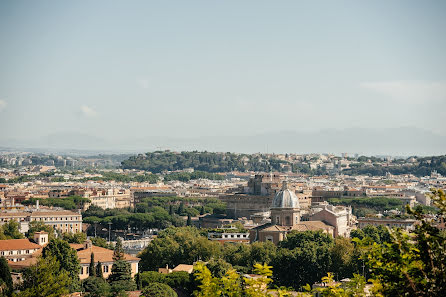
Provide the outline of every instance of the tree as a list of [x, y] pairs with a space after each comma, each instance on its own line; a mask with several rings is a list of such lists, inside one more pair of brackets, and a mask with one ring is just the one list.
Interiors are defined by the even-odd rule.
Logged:
[[58, 261], [52, 256], [47, 256], [46, 258], [40, 257], [36, 265], [32, 266], [23, 273], [23, 290], [18, 293], [16, 297], [58, 297], [63, 296], [69, 293], [68, 287], [70, 286], [71, 280], [66, 270], [61, 269]]
[[220, 278], [224, 276], [228, 270], [232, 269], [232, 265], [227, 262], [221, 258], [217, 259], [212, 258], [211, 260], [207, 262], [206, 267], [209, 269], [213, 276]]
[[179, 207], [177, 211], [177, 213], [178, 215], [182, 215], [184, 211], [184, 202], [181, 202]]
[[205, 237], [201, 235], [197, 229], [193, 227], [181, 227], [177, 228], [169, 227], [158, 234], [157, 238], [151, 241], [149, 245], [141, 252], [140, 257], [141, 258], [140, 265], [141, 271], [156, 270], [160, 267], [165, 267], [167, 264], [173, 267], [179, 264], [192, 264], [199, 259], [207, 261], [213, 257], [218, 258], [221, 253], [221, 246], [217, 243], [209, 240]]
[[332, 262], [330, 271], [331, 270], [336, 278], [338, 280], [351, 277], [355, 273], [359, 273], [359, 267], [362, 262], [358, 262], [359, 254], [351, 240], [343, 237], [339, 237], [334, 239], [334, 244], [329, 250], [331, 257]]
[[[408, 213], [416, 217], [419, 223], [412, 232], [406, 232], [400, 229], [392, 230], [390, 234], [390, 241], [384, 244], [372, 243], [366, 238], [362, 240], [354, 240], [366, 251], [363, 258], [368, 262], [375, 286], [375, 293], [385, 296], [446, 296], [446, 237], [427, 217], [420, 212], [407, 207]], [[432, 189], [431, 198], [435, 206], [439, 208], [439, 216], [444, 219], [446, 215], [446, 197], [444, 191]]]
[[136, 285], [134, 281], [131, 276], [131, 268], [130, 263], [123, 260], [119, 260], [114, 262], [112, 266], [111, 273], [107, 280], [111, 287], [112, 292], [117, 294], [123, 291], [131, 291], [136, 289]]
[[92, 251], [91, 254], [89, 268], [89, 276], [95, 277], [96, 275], [96, 270], [94, 258], [94, 254]]
[[113, 258], [114, 261], [123, 260], [124, 258], [124, 251], [122, 246], [122, 242], [121, 238], [118, 237], [116, 244], [114, 249]]
[[313, 283], [319, 280], [328, 273], [331, 266], [331, 259], [330, 250], [333, 245], [333, 239], [328, 235], [319, 231], [315, 232], [311, 231], [303, 232], [290, 232], [285, 240], [279, 243], [279, 248], [277, 254], [272, 262], [274, 268], [274, 276], [275, 280], [279, 285], [298, 289], [308, 283]]
[[[224, 276], [220, 278], [213, 276], [209, 269], [201, 261], [195, 264], [195, 271], [194, 276], [199, 283], [198, 288], [193, 294], [197, 297], [210, 297], [219, 296], [236, 297], [240, 296], [253, 297], [264, 297], [271, 296], [268, 292], [268, 286], [272, 281], [271, 277], [272, 275], [271, 266], [258, 264], [254, 265], [253, 273], [259, 275], [254, 278], [241, 278], [239, 274], [233, 269], [229, 269]], [[281, 288], [279, 296], [290, 296], [285, 288]]]
[[110, 291], [110, 286], [107, 282], [107, 281], [102, 278], [98, 277], [94, 277], [90, 276], [82, 282], [82, 286], [87, 294], [88, 292], [87, 297], [101, 297], [108, 296], [108, 295]]
[[200, 210], [200, 215], [204, 215], [205, 214], [205, 210], [204, 205], [203, 205]]
[[187, 221], [186, 225], [188, 226], [192, 226], [192, 222], [190, 214], [189, 216], [188, 214]]
[[112, 266], [111, 273], [107, 280], [111, 286], [111, 289], [114, 294], [118, 294], [124, 291], [130, 291], [135, 289], [136, 285], [134, 281], [131, 276], [131, 264], [125, 261], [124, 254], [122, 246], [122, 242], [120, 238], [118, 238], [115, 247], [113, 255], [113, 260], [115, 261]]
[[0, 283], [4, 284], [1, 289], [0, 292], [0, 296], [8, 296], [12, 293], [13, 287], [13, 283], [11, 275], [9, 266], [4, 256], [0, 257]]
[[178, 296], [176, 292], [169, 286], [166, 284], [154, 282], [145, 287], [142, 291], [141, 296], [146, 297], [176, 297]]
[[103, 269], [102, 265], [100, 261], [98, 261], [96, 268], [96, 276], [100, 278], [104, 278], [103, 275]]
[[26, 232], [28, 239], [32, 240], [34, 236], [34, 233], [37, 232], [44, 231], [48, 233], [48, 237], [49, 241], [50, 241], [55, 238], [54, 230], [52, 226], [45, 224], [41, 221], [31, 221], [29, 224], [29, 229], [27, 233]]
[[24, 238], [23, 234], [19, 232], [20, 227], [19, 223], [17, 221], [13, 220], [9, 220], [9, 221], [1, 226], [1, 228], [5, 237], [5, 239], [20, 239]]
[[52, 239], [48, 244], [42, 251], [42, 257], [45, 258], [49, 257], [53, 257], [59, 262], [60, 270], [62, 271], [66, 271], [71, 280], [70, 285], [70, 292], [74, 292], [80, 289], [80, 282], [79, 278], [80, 264], [77, 254], [76, 250], [72, 249], [69, 244], [65, 241], [60, 239]]
[[68, 242], [70, 243], [74, 243], [79, 244], [85, 242], [87, 239], [87, 234], [80, 232], [74, 233], [68, 232], [66, 232], [62, 234], [62, 238]]
[[171, 203], [169, 206], [169, 215], [173, 215], [174, 213], [173, 206]]

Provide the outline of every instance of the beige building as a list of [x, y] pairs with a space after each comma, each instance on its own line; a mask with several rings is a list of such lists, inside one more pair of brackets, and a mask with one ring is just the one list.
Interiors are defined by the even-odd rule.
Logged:
[[29, 223], [32, 221], [40, 221], [44, 223], [53, 227], [53, 228], [62, 232], [69, 232], [73, 233], [82, 232], [82, 216], [80, 213], [64, 210], [38, 209], [34, 209], [30, 211], [6, 211], [0, 212], [0, 226], [7, 222], [11, 220], [17, 221], [20, 225], [20, 232], [23, 233], [27, 232], [29, 228]]
[[[113, 250], [108, 249], [92, 245], [91, 241], [87, 241], [83, 244], [70, 244], [71, 247], [76, 250], [80, 261], [81, 268], [79, 276], [81, 280], [87, 278], [90, 274], [89, 267], [91, 259], [91, 253], [94, 253], [95, 267], [99, 261], [101, 262], [103, 273], [104, 278], [106, 278], [111, 274], [111, 270], [114, 262], [113, 257]], [[130, 264], [131, 268], [131, 276], [134, 277], [138, 272], [138, 264], [140, 259], [124, 253], [124, 259]]]
[[321, 221], [329, 225], [333, 226], [334, 230], [334, 236], [339, 236], [350, 237], [350, 231], [355, 228], [356, 220], [352, 213], [351, 207], [339, 206], [334, 206], [329, 204], [325, 202], [315, 203], [308, 217], [309, 221]]
[[[104, 278], [107, 278], [111, 273], [112, 266], [114, 262], [113, 257], [113, 250], [103, 248], [92, 245], [88, 239], [84, 244], [70, 244], [71, 248], [76, 249], [81, 268], [79, 272], [80, 280], [88, 278], [89, 274], [89, 267], [91, 259], [91, 253], [94, 253], [95, 267], [100, 260], [102, 267]], [[37, 245], [33, 246], [38, 249], [32, 255], [23, 261], [9, 262], [9, 266], [13, 269], [17, 270], [24, 269], [36, 264], [38, 257], [41, 253], [42, 246]], [[131, 265], [131, 276], [134, 277], [138, 272], [138, 264], [140, 259], [124, 253], [124, 259]]]
[[362, 229], [363, 228], [368, 225], [378, 226], [381, 225], [386, 226], [391, 228], [393, 227], [402, 228], [408, 230], [413, 229], [416, 222], [416, 220], [412, 219], [398, 219], [376, 218], [359, 218], [357, 219], [358, 223], [358, 227]]

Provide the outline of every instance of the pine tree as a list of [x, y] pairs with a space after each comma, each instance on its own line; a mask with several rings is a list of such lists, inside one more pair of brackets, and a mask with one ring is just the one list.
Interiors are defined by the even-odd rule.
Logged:
[[23, 286], [24, 290], [17, 294], [17, 297], [58, 297], [66, 295], [70, 291], [66, 288], [70, 287], [71, 280], [67, 271], [60, 268], [59, 263], [54, 256], [48, 256], [44, 258], [40, 258], [36, 265], [33, 266], [23, 274]]
[[89, 268], [89, 276], [91, 277], [95, 277], [96, 275], [96, 270], [94, 258], [94, 254], [92, 251], [91, 256]]
[[0, 283], [3, 283], [5, 286], [4, 291], [0, 293], [4, 293], [5, 296], [9, 296], [13, 289], [13, 283], [11, 275], [9, 266], [6, 259], [2, 256], [1, 258], [0, 256]]
[[102, 265], [100, 261], [98, 261], [96, 268], [96, 276], [100, 278], [103, 278], [103, 270]]
[[119, 260], [114, 262], [112, 266], [111, 273], [107, 280], [111, 286], [113, 292], [130, 291], [136, 289], [136, 285], [131, 275], [131, 267], [130, 263], [129, 263], [124, 260]]

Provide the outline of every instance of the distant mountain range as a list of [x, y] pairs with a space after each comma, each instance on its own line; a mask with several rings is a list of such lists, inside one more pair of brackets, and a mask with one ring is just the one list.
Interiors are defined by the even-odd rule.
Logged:
[[127, 152], [143, 152], [168, 149], [179, 151], [205, 150], [212, 151], [252, 153], [256, 152], [293, 153], [332, 153], [339, 154], [344, 152], [368, 155], [390, 155], [397, 156], [420, 155], [440, 155], [446, 153], [446, 137], [429, 131], [411, 127], [404, 128], [374, 129], [357, 128], [343, 129], [328, 129], [315, 132], [306, 132], [284, 131], [242, 136], [204, 136], [177, 138], [169, 137], [150, 137], [122, 140], [122, 136], [112, 140], [86, 134], [69, 132], [53, 134], [46, 137], [28, 141], [8, 140], [0, 139], [0, 146], [20, 149], [29, 148], [41, 150], [62, 151], [74, 151]]

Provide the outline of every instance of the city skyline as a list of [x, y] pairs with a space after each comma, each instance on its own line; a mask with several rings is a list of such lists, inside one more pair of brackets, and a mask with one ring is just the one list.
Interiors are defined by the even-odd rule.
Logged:
[[[159, 147], [182, 150], [203, 149], [246, 152], [274, 151], [272, 140], [257, 141], [262, 135], [278, 137], [285, 134], [308, 135], [308, 139], [299, 139], [291, 152], [329, 152], [352, 151], [345, 144], [345, 135], [357, 135], [352, 130], [362, 130], [369, 141], [385, 142], [392, 138], [391, 131], [414, 130], [404, 139], [430, 140], [407, 151], [398, 146], [359, 147], [353, 151], [375, 154], [442, 154], [446, 145], [446, 127], [443, 122], [446, 108], [446, 41], [441, 36], [446, 23], [444, 2], [386, 1], [363, 2], [347, 1], [318, 3], [286, 1], [279, 5], [260, 1], [213, 3], [203, 1], [162, 3], [135, 1], [131, 3], [111, 2], [4, 2], [0, 4], [0, 34], [3, 46], [0, 58], [0, 146], [37, 147], [54, 146], [54, 138], [61, 140], [60, 147], [72, 147], [69, 140], [62, 141], [64, 135], [73, 135], [87, 141], [81, 147], [94, 150], [116, 145], [116, 150], [149, 150]], [[311, 141], [327, 131], [338, 131], [341, 136], [338, 141], [333, 132], [327, 145], [300, 147], [299, 142]], [[249, 142], [240, 147], [233, 143], [225, 147], [224, 141], [242, 139]], [[388, 135], [375, 138], [366, 133], [378, 135], [382, 130]], [[280, 153], [289, 148], [284, 146], [274, 150]]]

